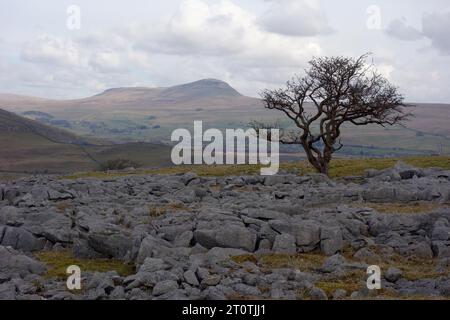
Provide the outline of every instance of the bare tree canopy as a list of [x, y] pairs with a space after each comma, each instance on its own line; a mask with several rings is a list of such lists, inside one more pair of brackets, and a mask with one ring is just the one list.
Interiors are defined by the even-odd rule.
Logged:
[[[345, 57], [330, 57], [316, 58], [309, 62], [310, 66], [303, 77], [297, 77], [287, 83], [286, 88], [274, 90], [265, 90], [261, 95], [266, 108], [282, 111], [287, 117], [291, 119], [300, 130], [296, 133], [290, 132], [282, 134], [281, 142], [287, 144], [299, 144], [303, 146], [309, 161], [320, 173], [328, 174], [330, 162], [334, 153], [343, 147], [339, 139], [342, 125], [348, 123], [358, 126], [372, 124], [376, 124], [381, 126], [398, 124], [408, 119], [411, 114], [405, 111], [404, 98], [393, 85], [370, 65], [366, 64], [369, 53], [356, 59]], [[312, 104], [314, 110], [306, 109], [307, 104]]]

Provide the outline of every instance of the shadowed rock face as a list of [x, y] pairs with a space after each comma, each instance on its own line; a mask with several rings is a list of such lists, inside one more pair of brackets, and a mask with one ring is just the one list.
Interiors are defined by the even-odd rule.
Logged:
[[[364, 290], [351, 292], [329, 292], [318, 287], [321, 283], [347, 277], [357, 271], [363, 276], [368, 265], [374, 261], [388, 261], [392, 255], [428, 262], [439, 261], [435, 271], [442, 275], [433, 279], [410, 279], [394, 264], [383, 279], [384, 287], [399, 295], [448, 296], [450, 245], [450, 209], [446, 204], [450, 199], [450, 172], [436, 169], [418, 169], [399, 164], [393, 169], [369, 172], [358, 184], [343, 180], [338, 182], [321, 175], [298, 176], [287, 174], [271, 177], [242, 176], [230, 177], [199, 177], [192, 173], [177, 175], [132, 176], [106, 180], [87, 179], [63, 180], [47, 177], [31, 178], [0, 186], [0, 253], [32, 264], [27, 270], [39, 277], [42, 271], [31, 255], [39, 250], [71, 250], [77, 258], [112, 258], [135, 264], [136, 274], [124, 277], [113, 272], [99, 273], [84, 272], [84, 278], [92, 283], [86, 292], [76, 297], [89, 299], [151, 298], [166, 299], [213, 299], [251, 296], [286, 299], [299, 298], [298, 292], [309, 292], [310, 298], [360, 298], [366, 294]], [[285, 268], [264, 266], [262, 257], [274, 254], [320, 258], [320, 264], [314, 267], [289, 265]], [[380, 205], [394, 203], [424, 203], [433, 205], [434, 210], [420, 214], [379, 213], [369, 206], [374, 202]], [[45, 289], [39, 293], [15, 291], [14, 298], [38, 298], [41, 294], [48, 298], [76, 298], [63, 289], [56, 289], [59, 279], [42, 279]], [[4, 267], [0, 272], [4, 286], [12, 281], [28, 281], [24, 274], [10, 272]], [[242, 263], [230, 258], [245, 255], [252, 257]]]

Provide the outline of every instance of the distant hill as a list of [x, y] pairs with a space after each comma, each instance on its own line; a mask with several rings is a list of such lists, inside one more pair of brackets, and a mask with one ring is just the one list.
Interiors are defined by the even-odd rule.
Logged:
[[[98, 98], [113, 98], [117, 101], [125, 101], [129, 102], [134, 101], [136, 102], [145, 100], [162, 101], [167, 101], [172, 100], [177, 102], [182, 100], [195, 101], [201, 100], [207, 98], [216, 98], [220, 97], [224, 98], [237, 97], [242, 97], [242, 95], [228, 84], [220, 80], [212, 79], [205, 79], [194, 82], [166, 88], [147, 88], [143, 87], [127, 88], [114, 88], [106, 90], [103, 92], [93, 97]], [[128, 97], [128, 101], [124, 99]]]
[[30, 110], [52, 113], [54, 115], [77, 113], [77, 111], [94, 113], [98, 111], [134, 111], [154, 111], [160, 109], [172, 109], [177, 108], [185, 110], [201, 107], [207, 107], [218, 110], [222, 107], [233, 108], [254, 108], [261, 107], [261, 103], [259, 99], [247, 97], [242, 95], [227, 83], [216, 79], [205, 79], [198, 81], [166, 88], [153, 88], [137, 87], [108, 89], [101, 93], [87, 98], [71, 100], [52, 100], [6, 94], [0, 94], [0, 108], [16, 112], [24, 112]]
[[[248, 97], [241, 94], [227, 83], [216, 79], [204, 79], [195, 82], [168, 87], [153, 88], [139, 87], [112, 88], [93, 96], [81, 99], [63, 100], [53, 100], [6, 94], [0, 94], [0, 108], [18, 113], [28, 112], [26, 116], [62, 128], [69, 128], [74, 132], [85, 136], [105, 138], [124, 142], [128, 141], [169, 142], [172, 130], [181, 127], [192, 126], [194, 120], [202, 120], [208, 127], [233, 127], [246, 125], [253, 119], [259, 119], [263, 117], [271, 117], [276, 113], [265, 110], [260, 99]], [[46, 113], [51, 115], [53, 119], [38, 117], [38, 113]]]
[[0, 172], [59, 173], [97, 170], [101, 164], [109, 160], [120, 159], [128, 159], [149, 167], [170, 165], [169, 159], [170, 151], [168, 146], [146, 143], [135, 143], [113, 144], [105, 140], [85, 138], [72, 133], [37, 122], [0, 109], [0, 135], [2, 143], [0, 145]]
[[[138, 141], [157, 142], [170, 142], [171, 132], [177, 128], [192, 128], [194, 120], [203, 120], [204, 127], [225, 128], [238, 128], [247, 126], [250, 121], [255, 120], [274, 122], [278, 120], [285, 127], [293, 124], [280, 112], [264, 109], [261, 99], [244, 96], [226, 82], [214, 79], [205, 79], [190, 83], [160, 88], [135, 87], [113, 88], [93, 96], [81, 99], [65, 100], [53, 100], [5, 94], [0, 94], [0, 108], [19, 113], [32, 111], [27, 116], [61, 128], [70, 128], [72, 132], [92, 138], [110, 139], [123, 142]], [[403, 126], [382, 128], [377, 126], [362, 127], [346, 126], [342, 133], [342, 142], [353, 149], [342, 150], [349, 155], [363, 155], [374, 156], [411, 154], [450, 153], [450, 127], [448, 123], [450, 116], [450, 104], [431, 104], [419, 103], [411, 110], [415, 116]], [[52, 118], [38, 116], [47, 112]]]

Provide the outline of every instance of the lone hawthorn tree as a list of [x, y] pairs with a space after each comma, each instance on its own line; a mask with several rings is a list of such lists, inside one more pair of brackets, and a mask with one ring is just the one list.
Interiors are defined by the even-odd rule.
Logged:
[[[284, 144], [300, 144], [303, 148], [310, 163], [319, 173], [329, 175], [329, 164], [334, 153], [343, 147], [340, 140], [342, 125], [348, 123], [358, 126], [373, 124], [384, 126], [397, 124], [407, 119], [411, 114], [405, 111], [404, 97], [398, 93], [398, 89], [385, 78], [365, 62], [370, 54], [365, 54], [357, 59], [345, 57], [331, 57], [315, 58], [309, 62], [310, 67], [306, 70], [304, 77], [297, 77], [287, 83], [286, 88], [274, 90], [266, 90], [261, 94], [265, 108], [279, 110], [291, 119], [300, 130], [293, 132], [281, 132], [280, 142]], [[270, 127], [255, 121], [252, 126], [256, 129]]]

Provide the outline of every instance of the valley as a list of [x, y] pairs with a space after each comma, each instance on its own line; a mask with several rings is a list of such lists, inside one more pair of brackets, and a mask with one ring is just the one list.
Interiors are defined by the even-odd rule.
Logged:
[[[282, 113], [265, 109], [260, 99], [244, 96], [225, 82], [213, 79], [205, 79], [191, 83], [165, 88], [153, 88], [135, 87], [110, 89], [91, 97], [72, 100], [53, 100], [4, 94], [0, 94], [0, 109], [4, 109], [55, 127], [61, 128], [90, 139], [99, 138], [117, 142], [145, 142], [169, 144], [171, 132], [177, 128], [193, 126], [193, 121], [202, 120], [206, 128], [246, 128], [252, 120], [274, 123], [278, 122], [284, 128], [293, 129], [290, 121], [286, 120]], [[342, 141], [345, 147], [340, 152], [340, 156], [369, 156], [373, 157], [415, 155], [450, 154], [450, 130], [447, 120], [450, 116], [450, 105], [413, 103], [414, 107], [409, 110], [415, 115], [405, 126], [385, 127], [371, 126], [363, 127], [346, 126], [342, 134]], [[285, 148], [285, 152], [291, 152], [289, 148]], [[302, 151], [296, 147], [295, 152]]]

